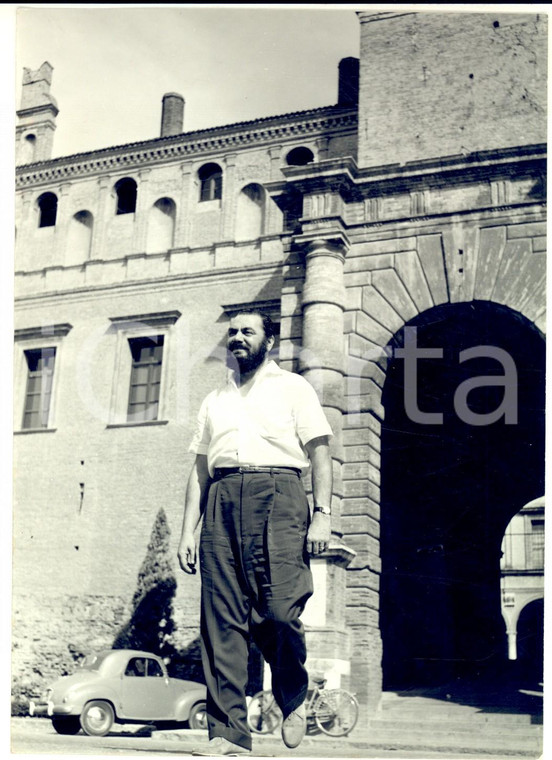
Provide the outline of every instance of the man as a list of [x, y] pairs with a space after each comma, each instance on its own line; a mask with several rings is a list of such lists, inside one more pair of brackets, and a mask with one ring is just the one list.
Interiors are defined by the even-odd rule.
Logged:
[[[189, 450], [197, 454], [187, 485], [184, 519], [178, 554], [182, 570], [195, 573], [196, 557], [195, 530], [203, 516], [199, 554], [202, 581], [201, 602], [202, 659], [207, 687], [207, 708], [210, 742], [205, 752], [193, 752], [210, 756], [249, 754], [252, 743], [247, 721], [246, 689], [249, 642], [251, 635], [271, 668], [273, 693], [283, 713], [282, 739], [290, 749], [299, 745], [306, 731], [305, 700], [308, 682], [304, 629], [299, 618], [313, 589], [308, 555], [324, 552], [330, 539], [330, 507], [332, 488], [332, 468], [328, 442], [332, 432], [312, 386], [301, 376], [280, 369], [268, 356], [275, 340], [272, 320], [257, 310], [245, 310], [231, 318], [227, 339], [229, 364], [235, 364], [224, 387], [209, 394], [201, 405], [196, 432]], [[300, 475], [311, 463], [314, 507], [312, 519]]]

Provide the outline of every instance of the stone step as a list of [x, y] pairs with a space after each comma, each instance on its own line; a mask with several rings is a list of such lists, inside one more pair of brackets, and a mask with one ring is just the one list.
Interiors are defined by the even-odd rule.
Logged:
[[542, 722], [538, 713], [531, 714], [527, 713], [509, 712], [500, 708], [493, 709], [476, 707], [465, 705], [455, 705], [447, 703], [427, 706], [408, 704], [403, 703], [392, 707], [381, 705], [378, 714], [383, 717], [392, 716], [397, 720], [413, 721], [424, 720], [433, 720], [437, 722], [445, 720], [462, 722], [468, 720], [477, 723], [489, 723], [509, 725], [515, 724], [525, 725]]
[[[463, 720], [439, 719], [428, 716], [424, 719], [413, 716], [398, 719], [387, 715], [374, 717], [369, 724], [370, 730], [389, 729], [407, 731], [415, 730], [430, 731], [469, 732], [484, 736], [494, 733], [502, 733], [506, 732], [510, 735], [540, 735], [542, 728], [538, 725], [531, 725], [530, 716], [490, 716], [486, 717], [482, 716], [480, 720], [467, 719]], [[523, 718], [527, 718], [525, 722], [512, 721], [511, 718]], [[493, 720], [497, 717], [501, 720]]]
[[453, 729], [445, 730], [421, 730], [397, 726], [389, 729], [379, 728], [358, 734], [354, 730], [350, 736], [348, 743], [354, 746], [358, 742], [360, 746], [383, 746], [405, 750], [427, 750], [447, 752], [478, 752], [515, 754], [537, 757], [542, 753], [542, 733], [537, 726], [534, 731], [522, 733], [496, 732], [459, 732]]

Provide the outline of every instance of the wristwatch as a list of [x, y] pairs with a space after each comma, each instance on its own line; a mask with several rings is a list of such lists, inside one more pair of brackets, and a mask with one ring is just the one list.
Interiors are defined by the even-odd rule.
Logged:
[[326, 515], [331, 515], [331, 507], [329, 506], [325, 506], [317, 505], [315, 506], [314, 507], [313, 512], [320, 512]]

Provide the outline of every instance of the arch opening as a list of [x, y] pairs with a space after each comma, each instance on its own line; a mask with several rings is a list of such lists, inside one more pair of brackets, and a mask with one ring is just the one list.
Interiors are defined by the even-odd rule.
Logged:
[[217, 163], [209, 163], [202, 166], [198, 171], [198, 176], [200, 183], [200, 202], [219, 200], [222, 198], [222, 169]]
[[[442, 349], [442, 355], [418, 359], [415, 397], [418, 408], [425, 413], [443, 414], [439, 424], [422, 424], [411, 419], [405, 408], [405, 361], [395, 351], [404, 345], [405, 328], [394, 336], [382, 398], [385, 411], [381, 443], [381, 543], [382, 571], [380, 595], [380, 618], [383, 648], [383, 689], [407, 689], [466, 683], [505, 674], [507, 651], [500, 601], [500, 561], [502, 536], [511, 518], [523, 505], [544, 491], [544, 341], [540, 332], [521, 314], [488, 301], [439, 306], [414, 318], [406, 327], [415, 327], [418, 348]], [[460, 362], [461, 351], [480, 345], [499, 347], [513, 359], [517, 373], [516, 384], [517, 424], [507, 424], [504, 417], [480, 426], [468, 422], [458, 401], [458, 388], [467, 381], [490, 375], [497, 384], [506, 375], [502, 363], [488, 355]], [[499, 385], [473, 388], [465, 399], [472, 412], [481, 415], [496, 411], [504, 400], [505, 389]]]
[[263, 187], [256, 183], [251, 183], [243, 188], [239, 193], [237, 205], [236, 224], [236, 241], [252, 240], [262, 235], [264, 231], [266, 195]]
[[51, 192], [44, 193], [38, 198], [37, 203], [39, 211], [39, 228], [55, 226], [56, 222], [58, 200], [56, 195]]
[[543, 683], [544, 623], [544, 599], [539, 599], [531, 602], [524, 607], [519, 616], [517, 627], [517, 658], [516, 665], [519, 682], [526, 687], [533, 688]]
[[81, 210], [73, 215], [70, 221], [67, 235], [66, 258], [65, 264], [69, 266], [79, 264], [89, 259], [90, 254], [93, 230], [93, 216], [88, 210]]
[[314, 160], [314, 153], [308, 148], [304, 146], [300, 146], [291, 150], [286, 156], [286, 163], [290, 166], [303, 166], [313, 162]]
[[115, 190], [117, 198], [116, 213], [118, 215], [131, 213], [135, 213], [137, 197], [137, 185], [134, 179], [127, 177], [125, 178], [119, 179], [115, 185]]
[[153, 253], [166, 251], [173, 247], [176, 212], [176, 206], [173, 200], [167, 197], [164, 197], [157, 200], [149, 211], [146, 247], [146, 253]]

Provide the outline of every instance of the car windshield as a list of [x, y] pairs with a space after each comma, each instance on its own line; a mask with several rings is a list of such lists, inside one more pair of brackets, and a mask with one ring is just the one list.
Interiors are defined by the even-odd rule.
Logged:
[[96, 654], [91, 654], [86, 656], [81, 663], [80, 667], [83, 669], [96, 671], [99, 670], [106, 657], [108, 656], [109, 652], [102, 653]]

